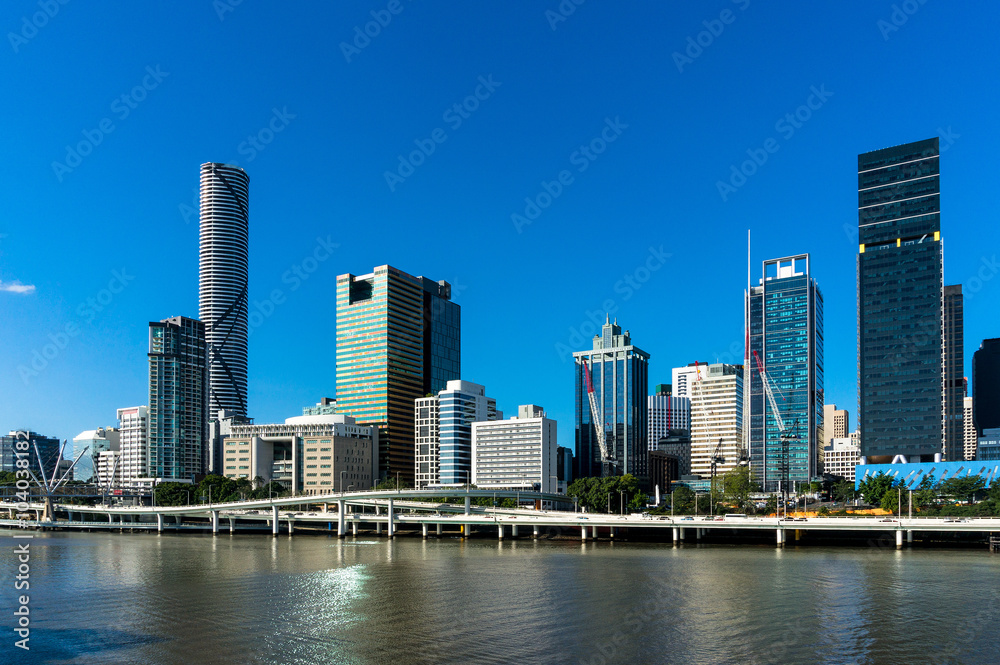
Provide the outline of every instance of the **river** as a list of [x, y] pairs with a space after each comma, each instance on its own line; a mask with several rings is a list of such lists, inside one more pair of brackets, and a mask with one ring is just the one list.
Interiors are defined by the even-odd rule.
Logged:
[[[80, 664], [355, 663], [677, 663], [700, 664], [735, 663], [1000, 663], [1000, 557], [981, 549], [902, 549], [882, 547], [777, 547], [760, 545], [688, 545], [530, 540], [401, 538], [297, 536], [30, 532], [30, 591], [13, 590], [18, 563], [12, 531], [0, 531], [5, 617], [0, 662]], [[21, 593], [30, 595], [30, 652], [15, 647], [13, 611]]]

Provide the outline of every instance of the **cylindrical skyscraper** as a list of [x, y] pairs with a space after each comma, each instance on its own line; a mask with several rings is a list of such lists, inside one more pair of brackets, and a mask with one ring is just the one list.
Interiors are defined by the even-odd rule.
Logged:
[[220, 409], [225, 409], [231, 415], [245, 417], [247, 413], [248, 285], [248, 177], [242, 168], [218, 163], [204, 163], [200, 169], [199, 314], [199, 318], [205, 323], [208, 354], [210, 395], [209, 419], [216, 418]]

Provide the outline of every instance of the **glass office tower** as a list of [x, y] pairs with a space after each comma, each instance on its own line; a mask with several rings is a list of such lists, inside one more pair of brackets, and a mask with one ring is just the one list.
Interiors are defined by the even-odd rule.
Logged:
[[[790, 489], [817, 476], [818, 455], [822, 446], [824, 366], [823, 361], [823, 297], [811, 274], [809, 253], [765, 261], [760, 285], [751, 289], [749, 307], [750, 376], [749, 381], [749, 454], [751, 471], [766, 492]], [[771, 382], [781, 424], [765, 394], [757, 363], [757, 358]]]
[[206, 336], [204, 323], [198, 320], [177, 316], [149, 324], [149, 343], [148, 474], [153, 478], [194, 480], [196, 476], [204, 473], [203, 451], [207, 438], [208, 384]]
[[977, 436], [982, 436], [984, 429], [1000, 428], [1000, 339], [994, 338], [983, 340], [979, 349], [973, 353], [972, 368], [972, 377], [973, 421]]
[[607, 319], [600, 333], [593, 338], [593, 349], [574, 353], [575, 367], [575, 394], [576, 442], [580, 477], [602, 475], [602, 460], [593, 422], [584, 371], [584, 361], [591, 374], [591, 380], [603, 421], [597, 425], [604, 428], [604, 435], [609, 454], [613, 461], [612, 475], [632, 474], [644, 481], [647, 468], [648, 444], [647, 406], [649, 354], [633, 345], [627, 330], [623, 334], [621, 327]]
[[964, 459], [964, 399], [966, 390], [964, 372], [964, 301], [961, 285], [945, 285], [943, 293], [942, 341], [943, 345], [942, 389], [943, 401], [943, 453], [946, 461], [959, 461]]
[[942, 450], [942, 248], [940, 231], [939, 144], [935, 138], [858, 155], [859, 253], [857, 263], [858, 303], [858, 396], [861, 454], [871, 462], [888, 462], [893, 460], [930, 461]]
[[451, 301], [451, 285], [411, 275], [390, 266], [377, 266], [371, 274], [357, 276], [348, 273], [337, 277], [337, 348], [337, 411], [356, 418], [358, 425], [378, 426], [379, 430], [378, 468], [374, 478], [399, 477], [401, 481], [414, 483], [414, 403], [417, 398], [446, 389], [447, 381], [460, 379], [461, 321], [460, 306]]

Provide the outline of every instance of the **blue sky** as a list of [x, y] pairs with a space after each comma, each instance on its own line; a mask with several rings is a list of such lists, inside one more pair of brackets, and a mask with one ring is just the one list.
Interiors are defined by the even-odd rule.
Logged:
[[[650, 384], [670, 381], [670, 368], [690, 362], [741, 359], [747, 228], [753, 230], [753, 273], [765, 259], [809, 251], [826, 305], [826, 399], [854, 412], [856, 401], [856, 154], [937, 135], [942, 136], [942, 221], [946, 281], [966, 286], [966, 366], [982, 338], [998, 336], [1000, 226], [990, 192], [999, 144], [996, 128], [997, 4], [911, 2], [771, 3], [749, 0], [690, 3], [608, 2], [391, 2], [285, 3], [241, 2], [55, 3], [10, 0], [0, 16], [5, 157], [0, 174], [0, 430], [27, 428], [63, 438], [115, 421], [115, 408], [147, 403], [147, 322], [175, 315], [197, 316], [197, 188], [199, 163], [236, 160], [251, 178], [251, 308], [263, 313], [250, 338], [250, 412], [260, 422], [278, 421], [335, 392], [335, 277], [385, 264], [452, 283], [463, 312], [463, 378], [483, 384], [505, 412], [522, 403], [542, 404], [559, 422], [559, 443], [573, 445], [572, 366], [567, 353], [589, 344], [589, 321], [609, 306], [636, 343], [651, 354]], [[325, 262], [307, 260], [321, 243], [338, 245]], [[744, 182], [730, 172], [757, 155]]]

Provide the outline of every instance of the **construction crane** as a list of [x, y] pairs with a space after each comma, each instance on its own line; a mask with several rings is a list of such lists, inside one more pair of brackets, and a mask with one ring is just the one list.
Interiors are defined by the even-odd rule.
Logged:
[[772, 409], [779, 431], [783, 434], [786, 428], [784, 422], [781, 417], [777, 406], [772, 387], [772, 381], [766, 372], [761, 362], [757, 351], [753, 351], [753, 356], [759, 372], [764, 390]]
[[720, 437], [717, 445], [711, 457], [711, 481], [710, 509], [714, 499], [715, 485], [715, 481], [717, 473], [717, 465], [725, 464], [725, 460], [722, 454], [723, 438]]
[[616, 461], [610, 456], [607, 445], [601, 416], [594, 391], [590, 374], [590, 369], [585, 358], [581, 358], [591, 412], [591, 417], [599, 447], [602, 470], [602, 476], [611, 476], [611, 467]]
[[[774, 396], [773, 381], [766, 372], [760, 360], [758, 353], [754, 350], [753, 355], [759, 372], [764, 390], [770, 404], [779, 432], [779, 436], [782, 446], [782, 469], [784, 480], [782, 491], [787, 506], [787, 499], [789, 488], [789, 453], [788, 446], [789, 438], [794, 438], [794, 434], [787, 433], [787, 428], [781, 416]], [[798, 418], [793, 422], [792, 433], [798, 425]]]

